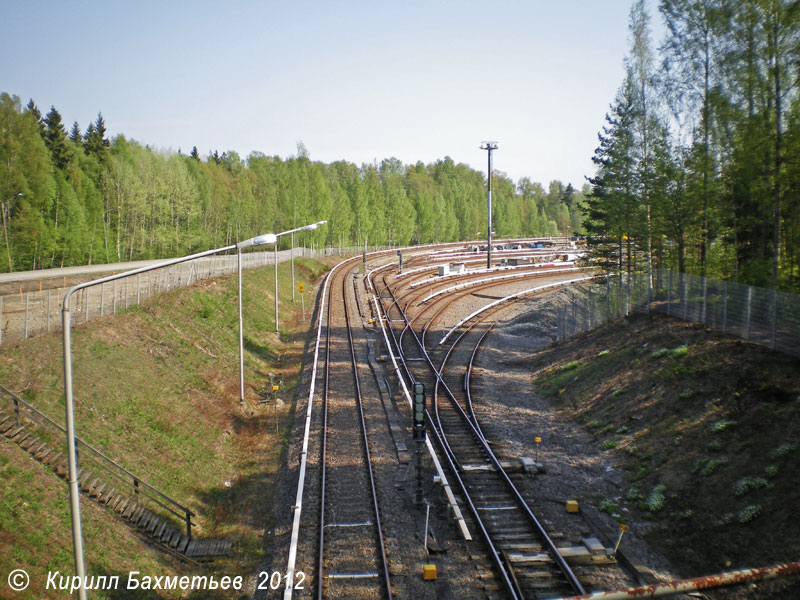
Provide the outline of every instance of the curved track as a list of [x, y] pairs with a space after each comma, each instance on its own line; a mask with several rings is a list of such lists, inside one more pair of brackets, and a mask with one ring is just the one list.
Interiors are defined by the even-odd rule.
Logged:
[[[433, 436], [439, 443], [481, 535], [503, 586], [512, 598], [541, 598], [585, 593], [580, 582], [498, 460], [481, 431], [473, 410], [468, 390], [468, 373], [479, 344], [490, 329], [482, 321], [498, 309], [482, 316], [482, 320], [468, 327], [445, 349], [427, 350], [423, 335], [433, 321], [458, 299], [475, 293], [475, 288], [438, 302], [439, 308], [421, 327], [422, 335], [413, 328], [415, 319], [409, 318], [383, 276], [382, 300], [384, 291], [390, 295], [391, 303], [383, 308], [389, 323], [404, 323], [400, 335], [393, 334], [400, 355], [407, 358], [415, 345], [418, 355], [429, 368], [412, 370], [407, 359], [405, 369], [410, 379], [425, 383], [426, 389], [433, 391], [433, 410], [427, 413]], [[487, 289], [498, 283], [480, 283], [480, 289]], [[405, 302], [406, 309], [414, 302]]]

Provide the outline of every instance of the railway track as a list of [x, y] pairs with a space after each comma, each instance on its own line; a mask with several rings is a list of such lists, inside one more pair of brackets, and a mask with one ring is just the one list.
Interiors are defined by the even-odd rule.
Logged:
[[[402, 323], [400, 335], [393, 335], [401, 356], [411, 356], [413, 344], [428, 369], [410, 368], [406, 360], [406, 371], [411, 379], [425, 383], [427, 389], [432, 391], [433, 404], [427, 415], [430, 424], [486, 546], [498, 576], [509, 596], [516, 599], [554, 597], [585, 593], [583, 586], [498, 460], [484, 436], [474, 413], [469, 392], [469, 375], [477, 348], [491, 328], [480, 321], [467, 328], [436, 358], [427, 350], [422, 336], [415, 331], [409, 318], [383, 276], [383, 287], [378, 294], [383, 302], [389, 294], [390, 306], [384, 308], [389, 324]], [[443, 304], [422, 327], [423, 332], [454, 298], [439, 303]], [[482, 288], [489, 288], [492, 283], [485, 283]], [[407, 309], [414, 302], [404, 302]]]
[[[349, 277], [347, 271], [340, 271], [331, 285], [326, 324], [324, 384], [322, 407], [320, 478], [320, 497], [316, 591], [316, 598], [392, 598], [392, 590], [382, 529], [379, 505], [371, 458], [352, 330], [348, 285]], [[353, 383], [349, 388], [329, 385], [332, 380], [343, 382], [349, 377]], [[347, 335], [337, 335], [342, 328]], [[329, 430], [336, 433], [329, 436]]]

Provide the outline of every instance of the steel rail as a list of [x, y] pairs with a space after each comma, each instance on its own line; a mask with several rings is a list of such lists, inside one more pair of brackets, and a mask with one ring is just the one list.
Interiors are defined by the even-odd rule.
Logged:
[[[467, 424], [471, 428], [476, 439], [511, 492], [515, 500], [544, 541], [554, 561], [562, 572], [576, 594], [585, 594], [585, 591], [575, 575], [545, 530], [503, 468], [486, 440], [481, 437], [474, 425], [464, 412], [439, 372], [413, 329], [413, 337], [416, 341], [436, 379], [438, 385], [440, 381], [446, 393], [461, 412]], [[456, 471], [456, 477], [474, 516], [479, 523], [482, 532], [489, 536], [484, 527], [481, 518], [473, 504], [463, 481]], [[491, 541], [487, 539], [487, 543], [493, 550], [493, 555], [498, 566], [502, 566], [504, 562]], [[500, 304], [499, 301], [490, 304], [480, 310], [473, 313], [473, 317]], [[448, 454], [449, 444], [448, 446], [441, 446], [453, 469], [453, 464]], [[506, 583], [509, 590], [513, 592], [513, 584], [509, 579]], [[391, 288], [387, 288], [393, 298], [394, 294]], [[544, 289], [552, 286], [542, 286], [535, 289]], [[436, 423], [431, 419], [431, 425], [436, 427]], [[520, 295], [514, 295], [506, 298], [516, 298]], [[407, 321], [406, 315], [401, 311], [403, 318]], [[468, 320], [464, 318], [459, 326]], [[565, 284], [570, 282], [560, 282], [559, 285]], [[532, 289], [525, 292], [531, 293]]]
[[356, 388], [356, 397], [358, 406], [366, 460], [366, 465], [368, 471], [376, 523], [375, 523], [378, 536], [380, 553], [383, 571], [385, 589], [388, 599], [392, 598], [391, 584], [381, 524], [377, 493], [375, 484], [363, 407], [361, 389], [357, 371], [358, 366], [353, 339], [348, 305], [346, 295], [346, 277], [343, 282], [344, 305], [351, 358], [352, 362], [354, 381]]
[[[466, 486], [459, 473], [460, 469], [454, 463], [449, 450], [441, 436], [427, 407], [424, 416], [437, 443], [442, 450], [445, 459], [479, 529], [481, 536], [486, 544], [491, 558], [501, 577], [503, 584], [514, 600], [525, 600], [515, 585], [510, 575], [509, 570], [499, 551], [494, 544], [488, 531], [470, 495]], [[394, 297], [392, 290], [386, 287], [390, 294]], [[401, 310], [404, 320], [406, 319], [404, 312]], [[419, 342], [415, 334], [414, 338]]]
[[[409, 408], [413, 408], [413, 403], [409, 389], [409, 385], [413, 383], [414, 379], [405, 361], [401, 358], [400, 362], [405, 373], [405, 378], [401, 371], [394, 353], [391, 349], [391, 344], [384, 325], [384, 321], [388, 321], [388, 314], [384, 309], [382, 302], [378, 302], [376, 293], [373, 297], [375, 313], [379, 318], [379, 322], [386, 346], [391, 358], [395, 374], [399, 382]], [[425, 436], [425, 444], [430, 456], [439, 479], [454, 515], [454, 517], [458, 523], [465, 541], [472, 541], [472, 536], [467, 527], [460, 509], [447, 478], [442, 468], [429, 437]], [[397, 350], [400, 357], [398, 340], [392, 328], [388, 327], [394, 345]], [[375, 290], [372, 281], [368, 279], [370, 289]], [[381, 318], [381, 309], [386, 318]], [[428, 424], [432, 423], [428, 415]], [[438, 436], [434, 428], [433, 435]], [[437, 438], [437, 443], [441, 444]], [[406, 380], [408, 378], [408, 386]]]
[[[342, 277], [342, 291], [346, 325], [355, 392], [355, 397], [361, 429], [365, 466], [368, 476], [378, 544], [377, 543], [378, 556], [381, 567], [386, 597], [392, 598], [391, 582], [386, 554], [374, 475], [364, 414], [360, 382], [357, 371], [358, 366], [352, 332], [350, 313], [347, 298], [347, 287], [348, 279], [346, 275]], [[328, 302], [324, 380], [321, 475], [318, 563], [317, 578], [317, 599], [323, 600], [323, 560], [325, 549], [325, 510], [327, 473], [328, 405], [330, 376], [331, 316], [333, 301]]]

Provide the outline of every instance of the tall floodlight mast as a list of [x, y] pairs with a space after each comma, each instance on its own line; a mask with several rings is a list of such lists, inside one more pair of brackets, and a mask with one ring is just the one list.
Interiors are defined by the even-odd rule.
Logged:
[[492, 263], [492, 151], [498, 148], [497, 142], [491, 141], [483, 141], [480, 148], [488, 151], [488, 171], [487, 175], [488, 183], [488, 211], [487, 256], [487, 269], [491, 269]]

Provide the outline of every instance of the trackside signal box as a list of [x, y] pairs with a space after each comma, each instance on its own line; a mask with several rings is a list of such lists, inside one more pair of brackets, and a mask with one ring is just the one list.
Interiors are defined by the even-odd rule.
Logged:
[[423, 471], [422, 467], [423, 447], [425, 443], [425, 423], [424, 419], [425, 407], [425, 387], [423, 383], [415, 381], [414, 386], [413, 413], [413, 435], [416, 447], [415, 452], [416, 481], [415, 498], [415, 504], [420, 507], [424, 506], [423, 479]]
[[425, 387], [423, 383], [419, 382], [415, 382], [414, 387], [414, 404], [413, 408], [414, 438], [419, 439], [424, 437], [425, 429], [424, 413], [425, 411]]

